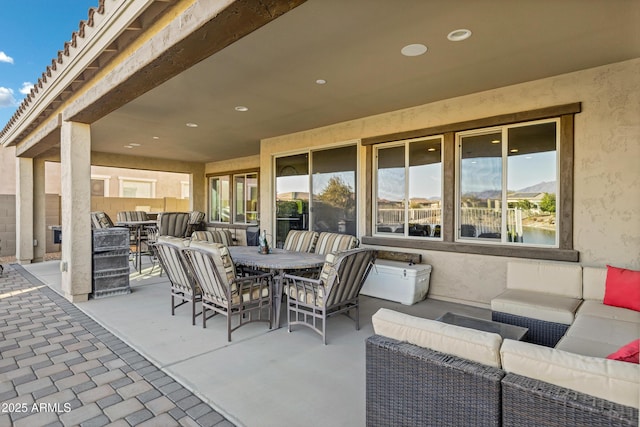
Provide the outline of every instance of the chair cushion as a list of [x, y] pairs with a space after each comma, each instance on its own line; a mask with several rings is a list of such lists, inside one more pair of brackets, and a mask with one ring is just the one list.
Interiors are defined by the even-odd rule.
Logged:
[[573, 298], [539, 292], [515, 289], [508, 289], [491, 300], [491, 310], [551, 322], [569, 325], [573, 322], [576, 311], [582, 300]]
[[310, 231], [296, 230], [290, 230], [287, 236], [284, 244], [283, 249], [292, 251], [305, 252], [313, 252], [318, 236], [317, 232]]
[[631, 309], [636, 311], [640, 311], [640, 271], [636, 271], [607, 265], [607, 272], [605, 293], [603, 303], [606, 305]]
[[372, 317], [373, 328], [376, 334], [403, 341], [422, 347], [468, 359], [479, 363], [497, 368], [501, 368], [500, 351], [502, 340], [499, 334], [492, 333], [446, 324], [438, 321], [416, 317], [383, 308], [377, 311]]
[[191, 248], [201, 249], [214, 255], [214, 261], [219, 270], [220, 271], [224, 271], [228, 284], [234, 281], [237, 275], [234, 263], [228, 249], [224, 244], [201, 241], [192, 241], [190, 245]]
[[507, 289], [517, 289], [564, 296], [571, 298], [582, 299], [582, 270], [581, 266], [577, 264], [544, 262], [509, 261], [507, 267]]
[[148, 217], [147, 213], [143, 211], [121, 211], [117, 213], [117, 222], [130, 221], [147, 221]]
[[227, 246], [233, 245], [233, 241], [231, 233], [229, 230], [214, 230], [210, 231], [208, 230], [206, 231], [194, 231], [191, 236], [191, 239], [194, 240], [205, 241], [215, 243], [221, 243]]
[[339, 254], [336, 253], [328, 253], [325, 257], [325, 261], [321, 270], [319, 278], [322, 282], [322, 283], [326, 284], [331, 274], [337, 274], [337, 269], [336, 271], [335, 264]]
[[109, 216], [104, 212], [91, 212], [92, 227], [98, 229], [115, 227], [113, 223]]
[[318, 307], [323, 307], [324, 293], [324, 286], [315, 286], [314, 285], [312, 289], [310, 284], [303, 289], [292, 286], [288, 286], [287, 292], [290, 298], [304, 303], [310, 305]]
[[178, 237], [168, 236], [159, 236], [157, 242], [160, 243], [166, 243], [171, 244], [179, 248], [186, 247], [190, 245], [191, 241], [188, 239]]
[[358, 243], [358, 239], [355, 236], [344, 234], [325, 232], [319, 234], [315, 247], [314, 252], [320, 254], [326, 254], [338, 251], [344, 251], [356, 248]]
[[596, 357], [584, 356], [569, 352], [528, 343], [505, 339], [500, 350], [503, 369], [508, 372], [528, 377], [628, 406], [638, 408], [640, 401], [640, 377], [637, 366], [633, 364]]

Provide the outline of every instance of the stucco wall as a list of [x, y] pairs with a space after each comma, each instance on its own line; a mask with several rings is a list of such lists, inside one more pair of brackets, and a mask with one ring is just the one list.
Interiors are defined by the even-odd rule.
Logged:
[[15, 194], [16, 176], [16, 166], [15, 147], [4, 147], [0, 146], [0, 195], [10, 195]]
[[[580, 264], [587, 266], [603, 266], [607, 263], [627, 268], [640, 269], [640, 169], [637, 162], [640, 157], [640, 58], [610, 65], [442, 101], [293, 134], [263, 140], [261, 144], [261, 193], [266, 196], [261, 201], [262, 223], [269, 227], [273, 220], [271, 213], [273, 194], [270, 168], [273, 154], [287, 152], [373, 136], [440, 125], [575, 102], [582, 102], [582, 111], [575, 120], [574, 248], [580, 252]], [[504, 288], [507, 258], [433, 251], [422, 251], [425, 262], [433, 265], [430, 294], [438, 298], [487, 303]], [[364, 232], [364, 212], [360, 208], [359, 221], [360, 234]], [[360, 175], [360, 200], [364, 197], [364, 175]]]

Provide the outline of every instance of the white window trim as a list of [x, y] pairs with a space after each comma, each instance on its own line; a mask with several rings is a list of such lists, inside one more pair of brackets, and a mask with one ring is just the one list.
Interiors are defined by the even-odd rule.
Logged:
[[[189, 181], [180, 181], [181, 187], [181, 192], [180, 192], [182, 200], [183, 199], [187, 199], [191, 197], [191, 186]], [[186, 197], [185, 196], [184, 188], [185, 184], [187, 186], [188, 190]]]
[[155, 198], [156, 192], [156, 187], [157, 179], [141, 178], [124, 177], [120, 176], [122, 177], [118, 177], [119, 183], [119, 197], [124, 197], [124, 189], [123, 185], [125, 181], [139, 182], [146, 183], [151, 183], [151, 198]]

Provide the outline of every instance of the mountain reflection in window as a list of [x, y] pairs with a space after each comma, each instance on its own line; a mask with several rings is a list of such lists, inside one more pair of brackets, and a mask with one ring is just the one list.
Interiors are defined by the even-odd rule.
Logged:
[[482, 133], [482, 131], [465, 133], [460, 139], [459, 206], [457, 238], [461, 240], [472, 240], [522, 244], [529, 246], [557, 246], [556, 196], [557, 192], [557, 120], [510, 126]]

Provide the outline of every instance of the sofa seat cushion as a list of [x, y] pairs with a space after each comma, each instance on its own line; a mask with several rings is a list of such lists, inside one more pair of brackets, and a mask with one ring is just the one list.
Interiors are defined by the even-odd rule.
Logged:
[[576, 318], [582, 315], [586, 315], [596, 317], [600, 317], [606, 319], [619, 320], [627, 322], [631, 322], [640, 324], [640, 312], [629, 309], [604, 305], [600, 300], [600, 302], [593, 300], [585, 300], [581, 305], [576, 314]]
[[557, 349], [574, 352], [585, 355], [600, 357], [605, 357], [640, 336], [640, 323], [622, 321], [587, 315], [582, 314], [576, 317], [574, 322], [560, 342], [556, 346]]
[[500, 351], [503, 369], [508, 372], [532, 378], [589, 395], [594, 396], [637, 409], [640, 405], [640, 372], [638, 365], [596, 357], [591, 357], [523, 342], [515, 341], [506, 339], [503, 343]]
[[618, 350], [620, 347], [610, 343], [600, 342], [596, 336], [592, 339], [575, 336], [565, 335], [560, 340], [555, 347], [555, 349], [573, 353], [580, 355], [594, 357], [606, 358], [606, 356]]
[[491, 310], [495, 311], [557, 323], [569, 325], [573, 322], [576, 311], [582, 300], [569, 297], [519, 289], [508, 289], [491, 300]]
[[383, 308], [377, 311], [372, 317], [373, 328], [376, 334], [413, 344], [418, 346], [453, 355], [493, 367], [500, 368], [500, 347], [503, 340], [499, 334], [491, 333], [447, 324], [434, 320], [416, 317]]

